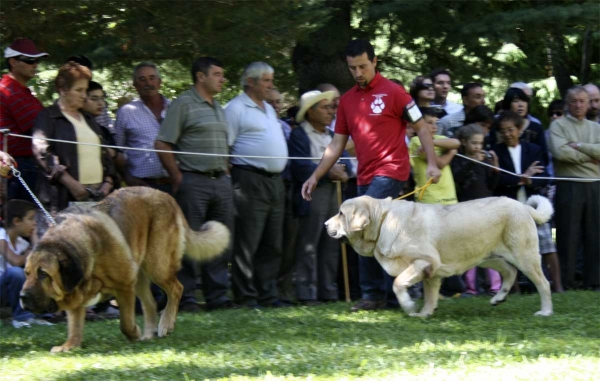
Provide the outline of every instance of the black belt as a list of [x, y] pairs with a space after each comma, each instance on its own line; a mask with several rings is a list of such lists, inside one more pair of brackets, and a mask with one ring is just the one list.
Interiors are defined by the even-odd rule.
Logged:
[[147, 183], [157, 185], [162, 185], [171, 184], [171, 182], [172, 182], [170, 177], [164, 177], [160, 178], [143, 178], [141, 179]]
[[280, 177], [281, 173], [274, 173], [263, 170], [252, 166], [244, 165], [234, 165], [235, 168], [237, 168], [251, 172], [262, 175], [263, 176], [274, 179]]
[[199, 174], [208, 177], [212, 179], [217, 179], [223, 176], [226, 172], [222, 170], [213, 170], [209, 171], [203, 171], [205, 172], [199, 171], [181, 171], [195, 174]]

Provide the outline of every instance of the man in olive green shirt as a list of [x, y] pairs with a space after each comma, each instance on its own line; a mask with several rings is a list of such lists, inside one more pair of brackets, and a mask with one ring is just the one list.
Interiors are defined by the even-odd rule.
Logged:
[[[155, 143], [155, 148], [160, 150], [204, 153], [219, 155], [214, 156], [175, 154], [170, 152], [159, 153], [160, 160], [172, 179], [173, 194], [192, 229], [198, 230], [206, 220], [214, 220], [224, 223], [232, 232], [233, 222], [233, 203], [231, 181], [228, 175], [228, 127], [223, 110], [214, 96], [220, 92], [225, 81], [224, 74], [221, 63], [214, 58], [202, 57], [193, 62], [192, 70], [194, 85], [172, 102], [163, 121]], [[229, 281], [228, 266], [229, 252], [220, 257], [201, 266], [201, 272], [204, 296], [208, 310], [234, 307], [228, 297]], [[194, 293], [196, 281], [196, 264], [185, 257], [178, 277], [185, 289], [180, 303], [180, 309], [186, 311], [195, 311], [199, 309]]]
[[[557, 231], [557, 247], [559, 256], [563, 282], [567, 288], [576, 288], [575, 279], [577, 256], [580, 246], [584, 249], [583, 288], [600, 289], [600, 243], [598, 231], [598, 224], [600, 220], [600, 181], [584, 182], [576, 181], [558, 181], [555, 202], [555, 219]], [[576, 86], [568, 91], [566, 99], [568, 110], [567, 115], [552, 122], [550, 129], [549, 147], [553, 157], [555, 177], [600, 179], [600, 124], [585, 119], [589, 106], [589, 96], [584, 87]]]

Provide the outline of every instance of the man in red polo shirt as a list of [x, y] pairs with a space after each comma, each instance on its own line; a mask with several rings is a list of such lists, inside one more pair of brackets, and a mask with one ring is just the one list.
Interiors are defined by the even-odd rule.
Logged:
[[[302, 196], [307, 200], [311, 200], [311, 194], [318, 182], [339, 159], [350, 136], [355, 143], [358, 162], [358, 195], [368, 195], [375, 198], [397, 197], [409, 175], [410, 169], [409, 155], [405, 141], [406, 126], [409, 121], [419, 136], [428, 160], [427, 174], [437, 182], [440, 176], [430, 132], [425, 126], [419, 108], [402, 87], [384, 78], [376, 71], [377, 59], [372, 45], [367, 40], [355, 40], [350, 42], [346, 49], [346, 56], [349, 69], [357, 84], [342, 96], [338, 108], [334, 137], [313, 174], [302, 186]], [[393, 279], [386, 274], [374, 257], [359, 256], [359, 282], [362, 294], [361, 301], [352, 307], [352, 311], [384, 309], [388, 298], [392, 305], [398, 305], [392, 290]]]
[[[49, 55], [39, 51], [31, 40], [23, 38], [18, 38], [3, 52], [10, 72], [3, 76], [0, 82], [0, 129], [8, 129], [15, 134], [30, 135], [37, 115], [44, 107], [26, 86], [27, 82], [36, 76], [36, 70], [41, 57]], [[37, 173], [35, 161], [33, 157], [31, 148], [32, 144], [31, 139], [8, 136], [8, 152], [15, 160], [23, 178], [30, 188], [34, 190]], [[12, 178], [8, 180], [7, 199], [20, 199], [31, 200], [30, 196], [17, 179]]]

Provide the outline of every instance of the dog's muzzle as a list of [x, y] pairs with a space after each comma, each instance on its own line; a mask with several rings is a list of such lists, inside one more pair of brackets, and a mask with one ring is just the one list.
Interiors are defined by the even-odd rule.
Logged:
[[53, 313], [58, 311], [58, 306], [55, 300], [52, 299], [45, 296], [41, 297], [37, 296], [33, 293], [25, 290], [22, 290], [19, 295], [21, 307], [25, 310], [31, 311], [37, 314], [48, 313]]

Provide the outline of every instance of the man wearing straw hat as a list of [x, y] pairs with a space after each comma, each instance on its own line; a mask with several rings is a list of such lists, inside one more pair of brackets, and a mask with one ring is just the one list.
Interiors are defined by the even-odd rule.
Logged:
[[[302, 187], [302, 197], [310, 201], [319, 181], [335, 164], [341, 155], [350, 136], [354, 140], [358, 162], [358, 194], [376, 198], [397, 197], [408, 177], [410, 169], [409, 158], [405, 141], [406, 124], [410, 122], [418, 134], [427, 157], [427, 175], [437, 182], [440, 176], [430, 132], [425, 126], [419, 108], [402, 87], [384, 78], [376, 71], [377, 59], [372, 45], [367, 40], [355, 40], [350, 42], [346, 49], [346, 57], [349, 69], [357, 84], [342, 96], [337, 113], [335, 135], [324, 153], [320, 163]], [[394, 295], [391, 289], [392, 278], [387, 276], [374, 257], [360, 257], [359, 258], [359, 275], [362, 297], [360, 302], [353, 307], [350, 311], [375, 310], [386, 307], [386, 299]]]
[[[31, 40], [24, 38], [18, 38], [3, 52], [10, 72], [3, 76], [0, 82], [0, 128], [9, 129], [11, 133], [26, 135], [30, 135], [37, 115], [44, 107], [25, 85], [36, 76], [37, 67], [42, 57], [49, 55], [39, 51]], [[30, 139], [8, 136], [8, 153], [14, 157], [23, 178], [33, 191], [37, 174], [36, 164], [32, 152], [32, 144]], [[28, 193], [15, 177], [8, 180], [7, 191], [8, 199], [19, 199], [32, 200]]]
[[[336, 163], [320, 181], [312, 193], [312, 203], [303, 200], [300, 193], [302, 184], [311, 176], [320, 161], [316, 160], [292, 160], [291, 171], [294, 182], [294, 212], [299, 218], [298, 240], [296, 246], [296, 295], [299, 302], [306, 305], [313, 305], [319, 302], [329, 302], [338, 300], [337, 276], [339, 257], [339, 242], [329, 237], [324, 228], [325, 221], [338, 212], [336, 181], [346, 182], [351, 171], [351, 163], [346, 159], [344, 164]], [[333, 134], [327, 127], [333, 119], [332, 101], [336, 94], [334, 91], [321, 92], [316, 90], [303, 94], [300, 101], [300, 109], [296, 116], [296, 121], [300, 122], [300, 126], [292, 131], [289, 142], [289, 150], [291, 157], [307, 157], [320, 158], [331, 141]]]

